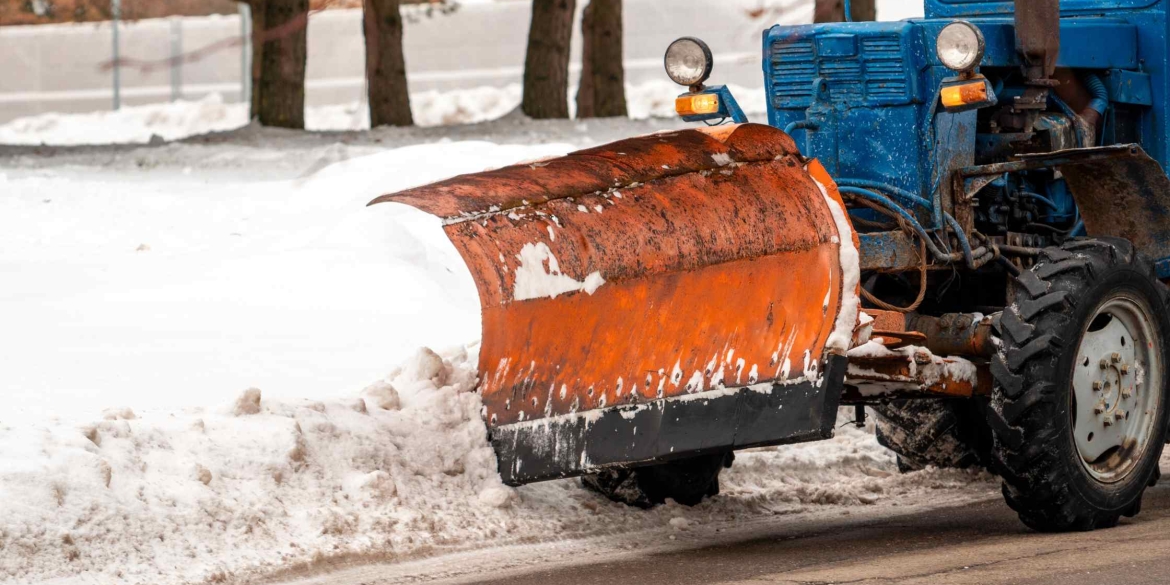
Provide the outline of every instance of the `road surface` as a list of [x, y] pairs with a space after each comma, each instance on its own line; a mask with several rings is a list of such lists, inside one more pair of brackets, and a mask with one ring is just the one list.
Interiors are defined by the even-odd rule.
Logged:
[[1028, 531], [1001, 501], [993, 500], [895, 518], [875, 520], [792, 533], [782, 530], [763, 538], [699, 549], [656, 554], [614, 562], [535, 571], [461, 583], [506, 583], [510, 585], [627, 585], [631, 583], [795, 585], [841, 583], [861, 585], [894, 583], [909, 585], [1012, 584], [1029, 585], [1170, 584], [1170, 487], [1164, 486], [1148, 491], [1143, 513], [1115, 529], [1086, 533], [1047, 535]]

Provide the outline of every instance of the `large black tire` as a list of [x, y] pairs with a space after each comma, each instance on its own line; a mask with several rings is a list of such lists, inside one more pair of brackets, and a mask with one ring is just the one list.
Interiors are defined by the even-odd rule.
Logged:
[[987, 425], [983, 406], [973, 400], [902, 400], [874, 406], [876, 436], [878, 443], [897, 454], [898, 469], [903, 473], [921, 470], [929, 466], [940, 468], [963, 468], [986, 467], [990, 461], [991, 437]]
[[722, 469], [730, 467], [735, 456], [730, 452], [684, 459], [662, 464], [626, 469], [613, 469], [582, 477], [582, 486], [599, 493], [616, 502], [646, 509], [662, 504], [668, 499], [687, 506], [697, 506], [704, 498], [717, 495], [719, 491], [718, 477]]
[[[1167, 312], [1167, 289], [1157, 279], [1150, 261], [1136, 252], [1129, 242], [1117, 239], [1079, 239], [1044, 251], [1035, 267], [1016, 278], [1013, 295], [999, 322], [1003, 345], [990, 366], [996, 383], [988, 419], [994, 438], [995, 469], [1003, 478], [1003, 495], [1025, 524], [1038, 531], [1090, 530], [1115, 526], [1120, 517], [1138, 514], [1144, 490], [1160, 476], [1158, 464], [1167, 427], [1167, 377], [1163, 367], [1170, 362], [1170, 316]], [[1109, 428], [1103, 408], [1121, 409], [1120, 398], [1110, 408], [1104, 393], [1098, 404], [1078, 405], [1074, 375], [1082, 376], [1082, 387], [1095, 367], [1106, 373], [1109, 359], [1095, 360], [1088, 341], [1115, 318], [1102, 312], [1111, 303], [1130, 303], [1148, 314], [1141, 323], [1148, 323], [1149, 339], [1129, 343], [1151, 361], [1160, 359], [1162, 373], [1142, 384], [1140, 376], [1127, 400], [1154, 400], [1157, 404], [1139, 409], [1152, 419], [1140, 419], [1149, 431], [1134, 432], [1133, 442], [1123, 441], [1091, 462], [1083, 460], [1076, 441], [1093, 441], [1092, 433], [1073, 437], [1077, 415]], [[1117, 476], [1103, 480], [1097, 466], [1117, 466]], [[1118, 429], [1129, 427], [1131, 408], [1118, 416]], [[1095, 401], [1099, 386], [1092, 384]], [[1108, 354], [1115, 363], [1118, 354]]]

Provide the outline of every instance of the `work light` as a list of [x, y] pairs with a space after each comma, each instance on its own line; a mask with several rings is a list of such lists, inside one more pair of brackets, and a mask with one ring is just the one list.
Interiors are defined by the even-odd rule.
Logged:
[[668, 47], [665, 57], [665, 66], [668, 76], [675, 82], [681, 85], [691, 87], [699, 86], [711, 76], [713, 64], [713, 59], [711, 51], [707, 44], [697, 38], [689, 37], [684, 37], [675, 41]]
[[966, 21], [955, 21], [944, 27], [937, 38], [936, 49], [938, 57], [946, 67], [962, 73], [969, 72], [979, 65], [984, 55], [985, 43], [983, 35], [977, 27]]

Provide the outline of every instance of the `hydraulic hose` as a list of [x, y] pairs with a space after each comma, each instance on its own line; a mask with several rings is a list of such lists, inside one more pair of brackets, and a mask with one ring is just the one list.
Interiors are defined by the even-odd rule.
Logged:
[[1103, 117], [1106, 112], [1110, 103], [1108, 91], [1103, 81], [1095, 74], [1087, 74], [1084, 79], [1087, 88], [1093, 96], [1088, 107]]
[[969, 243], [960, 234], [961, 242], [966, 246], [963, 254], [948, 254], [939, 249], [927, 232], [912, 214], [904, 208], [885, 196], [874, 191], [858, 187], [840, 186], [839, 191], [844, 194], [849, 194], [877, 204], [903, 219], [906, 223], [925, 244], [933, 256], [941, 261], [952, 262], [966, 258], [970, 251]]
[[931, 210], [932, 206], [931, 202], [908, 191], [894, 186], [879, 182], [861, 179], [840, 179], [836, 181], [839, 186], [841, 185], [887, 192], [897, 196], [909, 203]]
[[795, 121], [789, 124], [784, 128], [784, 132], [791, 135], [792, 132], [803, 129], [806, 130], [815, 130], [819, 129], [819, 125], [809, 120], [798, 120], [800, 121]]

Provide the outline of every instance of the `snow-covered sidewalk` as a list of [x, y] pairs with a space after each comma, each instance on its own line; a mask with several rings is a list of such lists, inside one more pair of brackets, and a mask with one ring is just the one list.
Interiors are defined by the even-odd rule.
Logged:
[[[71, 157], [69, 167], [55, 167], [50, 159], [0, 165], [0, 392], [0, 582], [166, 584], [245, 579], [291, 566], [316, 567], [338, 558], [409, 559], [480, 548], [649, 531], [659, 534], [773, 514], [863, 506], [905, 506], [939, 498], [985, 498], [995, 487], [985, 475], [931, 471], [904, 477], [869, 433], [846, 426], [831, 442], [742, 453], [725, 477], [722, 496], [691, 510], [669, 505], [646, 513], [610, 503], [568, 480], [508, 489], [498, 478], [474, 388], [479, 315], [475, 288], [436, 219], [399, 206], [363, 207], [376, 195], [457, 174], [563, 153], [584, 143], [445, 142], [385, 150], [374, 143], [297, 148], [293, 137], [280, 149], [233, 145], [230, 137], [220, 142], [123, 151], [115, 158], [98, 149]], [[523, 125], [497, 142], [520, 142], [541, 126]], [[559, 135], [574, 135], [578, 124], [566, 123]], [[290, 160], [305, 167], [289, 173]]]
[[[139, 144], [180, 139], [202, 134], [236, 129], [248, 124], [248, 109], [243, 104], [225, 103], [221, 96], [214, 94], [197, 101], [186, 101], [127, 107], [117, 111], [102, 111], [85, 114], [45, 114], [16, 119], [0, 125], [0, 144], [31, 145]], [[513, 84], [505, 87], [484, 87], [444, 92], [429, 91], [412, 94], [412, 107], [415, 123], [422, 127], [452, 126], [478, 123], [502, 118], [520, 106], [521, 86]], [[626, 86], [630, 118], [639, 120], [655, 117], [674, 118], [674, 98], [681, 90], [667, 79]], [[356, 102], [351, 104], [310, 107], [306, 109], [306, 128], [311, 131], [348, 131], [370, 129], [368, 106], [364, 103]], [[733, 91], [747, 114], [763, 118], [766, 111], [763, 89], [732, 86]]]

